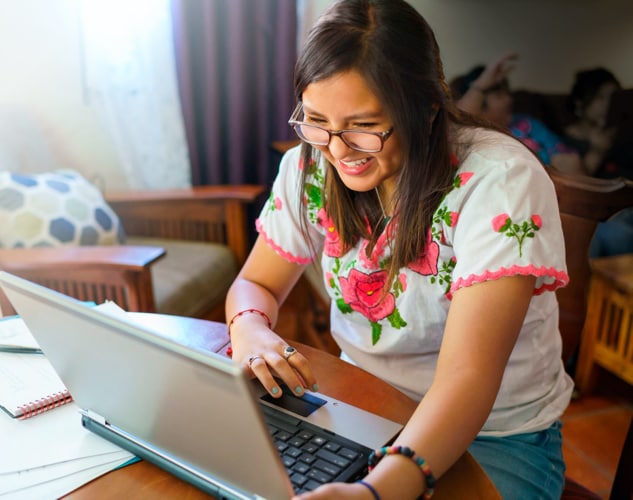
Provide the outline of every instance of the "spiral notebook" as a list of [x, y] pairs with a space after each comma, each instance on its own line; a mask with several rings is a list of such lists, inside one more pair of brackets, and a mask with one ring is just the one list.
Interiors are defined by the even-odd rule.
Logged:
[[[44, 356], [35, 354], [25, 354], [0, 352], [0, 407], [13, 418], [24, 419], [29, 418], [72, 401], [72, 397], [50, 363]], [[4, 342], [13, 343], [17, 345], [36, 345], [22, 318], [16, 317], [0, 321], [0, 338]]]

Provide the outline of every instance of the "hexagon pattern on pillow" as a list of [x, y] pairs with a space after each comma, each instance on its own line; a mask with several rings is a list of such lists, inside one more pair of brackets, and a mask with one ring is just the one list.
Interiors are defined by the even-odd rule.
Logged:
[[8, 248], [13, 247], [25, 247], [95, 245], [106, 245], [123, 243], [125, 239], [123, 230], [119, 218], [106, 202], [98, 189], [77, 172], [70, 170], [60, 170], [31, 175], [0, 171], [0, 246]]

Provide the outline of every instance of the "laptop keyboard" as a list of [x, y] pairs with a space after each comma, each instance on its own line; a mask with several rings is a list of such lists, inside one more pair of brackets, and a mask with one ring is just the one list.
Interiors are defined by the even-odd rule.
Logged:
[[325, 483], [332, 482], [352, 482], [364, 476], [367, 471], [367, 459], [370, 452], [368, 448], [299, 419], [293, 417], [262, 404], [262, 409], [273, 440], [280, 454], [296, 493], [310, 491]]

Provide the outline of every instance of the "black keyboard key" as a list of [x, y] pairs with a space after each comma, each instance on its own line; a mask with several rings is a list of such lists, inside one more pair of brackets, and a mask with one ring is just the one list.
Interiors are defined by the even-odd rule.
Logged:
[[318, 482], [313, 480], [310, 480], [302, 486], [305, 491], [311, 491], [321, 486], [321, 483]]
[[324, 449], [319, 449], [316, 454], [317, 457], [323, 459], [343, 468], [349, 465], [350, 461], [345, 458], [328, 451]]
[[288, 443], [292, 446], [298, 447], [302, 447], [305, 443], [305, 440], [302, 439], [296, 436], [295, 436], [288, 438]]
[[339, 449], [341, 449], [341, 446], [335, 442], [329, 441], [328, 442], [324, 444], [323, 448], [335, 453], [338, 452]]
[[277, 440], [286, 441], [292, 438], [292, 434], [291, 434], [286, 431], [280, 430], [281, 431], [277, 431], [274, 435], [275, 440]]
[[313, 455], [304, 453], [304, 454], [299, 457], [299, 459], [300, 461], [310, 465], [311, 464], [316, 460], [316, 457]]
[[295, 473], [290, 476], [291, 481], [294, 486], [299, 488], [303, 486], [308, 480], [308, 479], [305, 475], [297, 473]]
[[314, 454], [319, 448], [318, 446], [312, 443], [306, 443], [302, 448], [303, 451], [310, 454]]
[[314, 436], [311, 440], [310, 442], [320, 447], [324, 445], [324, 444], [328, 442], [324, 437], [318, 436]]
[[318, 469], [334, 477], [338, 476], [342, 469], [338, 466], [320, 459], [314, 463], [314, 468]]
[[298, 437], [306, 441], [310, 440], [313, 436], [314, 435], [313, 433], [306, 430], [301, 430], [297, 433], [297, 437]]
[[302, 456], [303, 451], [298, 448], [294, 447], [289, 447], [289, 448], [285, 450], [284, 454], [285, 456], [289, 456], [293, 458], [298, 458], [301, 454]]
[[337, 454], [346, 458], [351, 461], [354, 461], [359, 455], [359, 453], [355, 451], [344, 447], [339, 450]]
[[317, 469], [313, 469], [308, 472], [307, 477], [314, 480], [319, 482], [320, 483], [326, 483], [332, 480], [333, 476]]
[[310, 470], [310, 466], [304, 462], [296, 462], [292, 467], [292, 471], [302, 474], [305, 474]]

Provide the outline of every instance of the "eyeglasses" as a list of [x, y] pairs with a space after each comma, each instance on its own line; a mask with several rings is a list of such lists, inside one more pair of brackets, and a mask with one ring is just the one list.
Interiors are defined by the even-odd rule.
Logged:
[[384, 132], [375, 132], [350, 129], [346, 130], [330, 130], [320, 126], [306, 123], [297, 119], [303, 113], [302, 103], [299, 103], [295, 109], [288, 123], [293, 127], [299, 138], [308, 143], [315, 146], [328, 146], [331, 140], [332, 136], [337, 136], [349, 147], [357, 151], [369, 153], [375, 153], [379, 152], [383, 149], [384, 143], [393, 133], [393, 127]]

